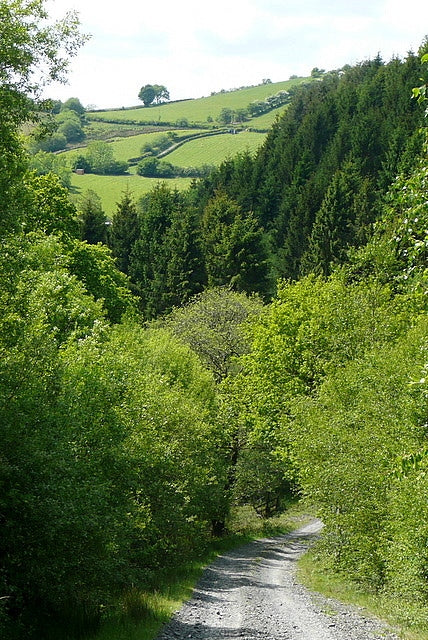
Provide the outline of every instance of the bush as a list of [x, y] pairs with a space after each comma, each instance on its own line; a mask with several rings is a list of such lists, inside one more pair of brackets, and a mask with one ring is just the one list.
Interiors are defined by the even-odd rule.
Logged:
[[155, 155], [161, 152], [171, 146], [172, 142], [171, 138], [168, 134], [163, 134], [158, 136], [153, 140], [144, 144], [141, 149], [141, 153], [150, 153]]
[[140, 161], [137, 166], [137, 174], [141, 176], [148, 177], [156, 177], [157, 173], [157, 169], [159, 164], [159, 160], [154, 157], [149, 157], [151, 158], [146, 158]]
[[178, 174], [179, 176], [179, 169], [168, 162], [162, 161], [155, 157], [148, 157], [150, 158], [145, 158], [138, 163], [137, 168], [137, 174], [144, 177], [149, 177], [170, 178]]
[[90, 173], [92, 168], [90, 163], [86, 157], [85, 155], [81, 154], [78, 155], [73, 158], [71, 165], [72, 170], [81, 169], [83, 169], [85, 172]]
[[[307, 497], [318, 505], [325, 525], [324, 549], [339, 569], [344, 571], [353, 579], [372, 589], [384, 588], [409, 599], [427, 599], [426, 573], [427, 561], [426, 543], [428, 539], [426, 498], [428, 489], [424, 470], [428, 465], [428, 456], [423, 457], [419, 470], [409, 454], [423, 450], [425, 445], [426, 399], [414, 392], [409, 382], [422, 370], [426, 356], [427, 322], [424, 318], [397, 342], [374, 348], [363, 358], [355, 360], [327, 379], [320, 389], [318, 398], [301, 400], [292, 407], [297, 420], [293, 428], [293, 452], [300, 470], [300, 480]], [[410, 459], [410, 464], [404, 465], [399, 461]]]
[[85, 134], [81, 124], [71, 119], [68, 119], [60, 125], [58, 129], [58, 132], [66, 137], [67, 142], [80, 142], [85, 138]]
[[58, 132], [42, 140], [38, 141], [35, 147], [34, 151], [40, 150], [48, 152], [53, 152], [65, 149], [67, 142], [66, 136], [62, 133]]

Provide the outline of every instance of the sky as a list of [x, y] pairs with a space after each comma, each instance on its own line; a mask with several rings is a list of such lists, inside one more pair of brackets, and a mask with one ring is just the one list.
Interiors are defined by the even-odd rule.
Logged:
[[46, 7], [50, 15], [57, 20], [71, 9], [78, 11], [82, 31], [92, 36], [70, 63], [67, 85], [50, 85], [49, 97], [64, 100], [77, 96], [85, 107], [110, 108], [141, 104], [138, 99], [138, 91], [146, 84], [165, 85], [172, 100], [209, 96], [211, 92], [258, 84], [268, 78], [275, 82], [287, 80], [291, 75], [308, 76], [314, 67], [330, 70], [372, 58], [379, 53], [386, 62], [394, 56], [404, 57], [410, 50], [416, 52], [428, 32], [428, 0], [215, 0], [208, 4], [200, 0], [120, 0], [111, 3], [105, 0], [47, 0]]

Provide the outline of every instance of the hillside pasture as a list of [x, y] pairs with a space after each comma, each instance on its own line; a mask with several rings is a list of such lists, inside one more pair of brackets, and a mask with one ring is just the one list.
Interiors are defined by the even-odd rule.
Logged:
[[[116, 210], [116, 205], [120, 200], [124, 192], [128, 190], [133, 196], [136, 201], [150, 191], [157, 183], [162, 181], [156, 178], [144, 178], [133, 174], [118, 176], [104, 176], [91, 174], [79, 175], [73, 173], [71, 182], [72, 196], [73, 201], [78, 202], [79, 198], [88, 190], [92, 190], [98, 194], [101, 199], [102, 207], [108, 218], [111, 218]], [[189, 187], [191, 182], [191, 178], [179, 178], [175, 179], [168, 179], [167, 183], [170, 187], [183, 190]]]
[[186, 143], [174, 151], [165, 156], [165, 160], [176, 166], [185, 167], [192, 166], [196, 167], [204, 165], [218, 165], [228, 157], [246, 151], [255, 152], [263, 143], [265, 139], [265, 134], [252, 132], [241, 132], [236, 134], [225, 133], [220, 135], [192, 140]]
[[[165, 160], [177, 166], [184, 167], [198, 167], [204, 165], [218, 165], [228, 157], [247, 150], [254, 152], [263, 142], [266, 134], [247, 131], [236, 134], [227, 133], [189, 141], [184, 144], [166, 156]], [[158, 178], [146, 178], [135, 175], [135, 167], [130, 169], [130, 173], [126, 175], [112, 176], [89, 174], [82, 175], [72, 174], [72, 185], [73, 197], [76, 201], [86, 190], [93, 190], [100, 196], [103, 208], [109, 218], [116, 209], [116, 204], [125, 190], [129, 189], [137, 200], [143, 195], [150, 191], [159, 180]], [[138, 135], [108, 143], [113, 146], [116, 160], [125, 160], [140, 155], [142, 146], [145, 142], [149, 142], [160, 134], [139, 134]], [[191, 178], [173, 178], [167, 180], [167, 184], [180, 190], [188, 188], [191, 182]], [[77, 154], [75, 150], [62, 154], [71, 158]]]
[[[136, 158], [142, 155], [142, 149], [143, 145], [153, 143], [157, 138], [170, 132], [175, 133], [181, 136], [185, 135], [187, 131], [170, 129], [148, 133], [138, 133], [124, 137], [118, 135], [113, 139], [105, 140], [108, 144], [112, 145], [115, 159], [119, 161], [128, 161], [133, 158]], [[71, 161], [74, 156], [86, 153], [83, 145], [77, 149], [72, 149], [60, 153]], [[189, 136], [204, 132], [204, 130], [197, 130], [193, 129], [189, 132]], [[170, 145], [174, 144], [173, 139]]]
[[[119, 160], [129, 161], [131, 158], [135, 158], [141, 156], [141, 147], [147, 143], [151, 143], [156, 140], [159, 136], [166, 135], [167, 131], [163, 131], [159, 132], [141, 134], [127, 138], [123, 138], [112, 142], [115, 158]], [[181, 136], [185, 133], [183, 130], [171, 130], [171, 132]], [[197, 130], [193, 130], [188, 134], [192, 135], [197, 133]], [[172, 140], [170, 144], [174, 144]]]
[[[99, 121], [89, 121], [85, 126], [86, 139], [89, 141], [96, 140], [103, 140], [107, 141], [112, 139], [138, 135], [139, 134], [148, 133], [154, 128], [138, 124], [117, 124]], [[162, 131], [157, 132], [161, 133]]]
[[142, 122], [174, 123], [185, 118], [190, 124], [207, 124], [210, 117], [215, 121], [224, 107], [234, 110], [246, 108], [250, 102], [262, 100], [283, 90], [287, 90], [292, 86], [303, 83], [308, 78], [298, 78], [282, 82], [265, 84], [254, 87], [228, 92], [220, 92], [210, 96], [197, 99], [191, 99], [146, 107], [92, 112], [87, 112], [86, 116], [90, 120], [96, 119], [123, 122], [129, 121]]
[[285, 105], [262, 115], [251, 119], [252, 120], [248, 123], [251, 128], [258, 130], [264, 131], [268, 131], [275, 121], [279, 117], [285, 112], [289, 105]]

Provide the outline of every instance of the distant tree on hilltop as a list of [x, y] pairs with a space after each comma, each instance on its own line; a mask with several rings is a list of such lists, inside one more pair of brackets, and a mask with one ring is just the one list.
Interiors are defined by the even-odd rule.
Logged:
[[147, 84], [142, 87], [138, 95], [139, 99], [142, 100], [145, 106], [148, 106], [154, 102], [157, 104], [170, 100], [169, 92], [164, 85], [153, 85]]

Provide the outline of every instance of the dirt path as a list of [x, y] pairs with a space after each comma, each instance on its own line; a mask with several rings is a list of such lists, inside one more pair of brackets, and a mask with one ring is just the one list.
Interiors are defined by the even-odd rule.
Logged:
[[310, 592], [296, 582], [295, 577], [296, 560], [307, 549], [310, 542], [321, 529], [320, 521], [316, 521], [289, 535], [260, 540], [220, 556], [204, 573], [194, 591], [193, 596], [164, 628], [157, 640], [182, 640], [192, 638], [196, 640], [226, 640], [239, 638], [243, 640], [398, 640], [398, 636], [389, 631], [379, 621], [361, 616], [356, 609]]

